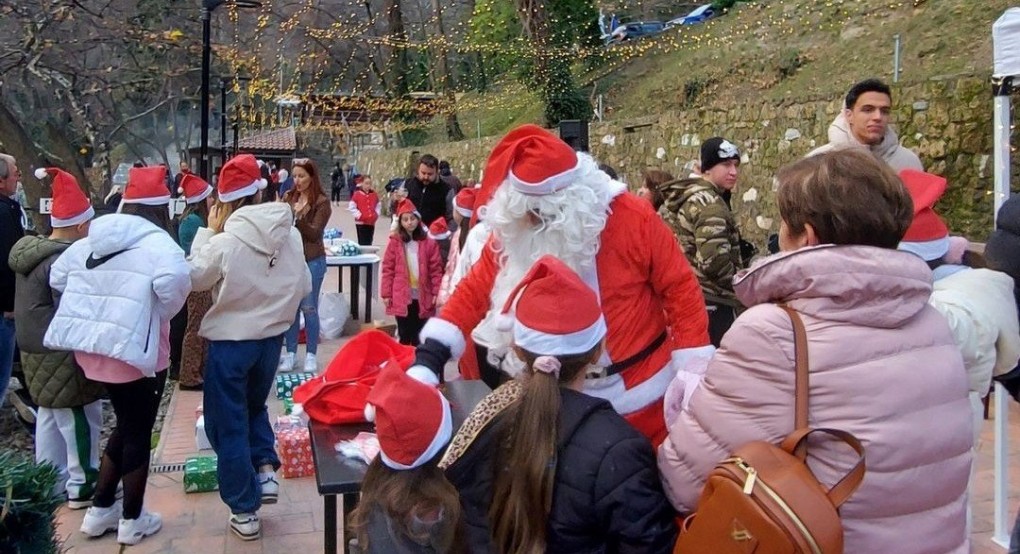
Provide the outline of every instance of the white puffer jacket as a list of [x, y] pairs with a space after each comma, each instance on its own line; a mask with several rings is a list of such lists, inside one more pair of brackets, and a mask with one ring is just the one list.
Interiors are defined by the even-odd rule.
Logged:
[[147, 376], [154, 376], [157, 368], [161, 320], [169, 320], [181, 309], [191, 289], [189, 271], [183, 251], [170, 235], [142, 217], [124, 214], [113, 214], [96, 219], [91, 226], [89, 236], [72, 244], [53, 264], [50, 275], [50, 286], [63, 293], [58, 309], [44, 337], [45, 346], [52, 349], [86, 352], [110, 357], [134, 366]]

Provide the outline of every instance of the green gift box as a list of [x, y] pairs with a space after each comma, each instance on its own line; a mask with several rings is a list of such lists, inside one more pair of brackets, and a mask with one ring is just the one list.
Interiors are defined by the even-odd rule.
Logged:
[[294, 403], [292, 398], [284, 398], [282, 402], [283, 402], [283, 411], [284, 415], [291, 415], [293, 411]]
[[217, 458], [213, 456], [188, 457], [185, 462], [184, 479], [184, 488], [186, 493], [214, 491], [218, 489], [217, 470]]
[[277, 399], [291, 399], [293, 394], [293, 390], [299, 385], [315, 377], [315, 373], [288, 373], [277, 375], [276, 379]]

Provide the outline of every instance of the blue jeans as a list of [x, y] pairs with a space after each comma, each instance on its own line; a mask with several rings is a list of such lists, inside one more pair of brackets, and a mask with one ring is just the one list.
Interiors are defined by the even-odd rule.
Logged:
[[279, 362], [282, 335], [266, 339], [239, 341], [209, 341], [205, 371], [203, 402], [206, 432], [210, 442], [218, 457], [217, 474], [221, 499], [227, 504], [232, 513], [255, 513], [261, 505], [261, 489], [257, 477], [257, 469], [263, 465], [281, 466], [274, 445], [274, 434], [270, 425], [266, 402], [269, 392], [274, 387], [276, 369]]
[[298, 345], [298, 336], [300, 329], [300, 315], [304, 315], [306, 335], [306, 353], [316, 354], [319, 337], [320, 325], [317, 309], [321, 286], [327, 269], [325, 255], [307, 262], [312, 278], [312, 292], [302, 299], [293, 323], [285, 334], [287, 352], [295, 353]]
[[15, 344], [15, 320], [6, 318], [0, 313], [0, 406], [2, 406], [6, 398], [6, 394], [11, 377], [14, 358]]

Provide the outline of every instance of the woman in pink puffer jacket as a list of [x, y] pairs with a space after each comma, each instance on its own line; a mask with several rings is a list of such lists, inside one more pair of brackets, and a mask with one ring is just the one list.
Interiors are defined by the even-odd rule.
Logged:
[[[806, 326], [810, 364], [809, 425], [842, 429], [854, 434], [865, 445], [867, 470], [862, 485], [841, 508], [846, 552], [969, 553], [965, 516], [972, 441], [966, 375], [960, 353], [944, 318], [927, 304], [932, 288], [931, 270], [920, 258], [894, 249], [912, 219], [911, 199], [896, 176], [866, 153], [839, 151], [808, 158], [783, 169], [778, 174], [781, 254], [766, 259], [738, 275], [734, 283], [737, 296], [749, 309], [736, 321], [700, 379], [682, 371], [673, 395], [666, 398], [667, 408], [681, 407], [657, 456], [664, 487], [674, 506], [682, 512], [693, 511], [711, 468], [744, 443], [758, 439], [777, 443], [794, 429], [794, 337], [789, 317], [773, 304], [783, 301], [801, 313]], [[851, 467], [854, 454], [844, 445], [822, 440], [809, 448], [809, 465], [821, 482], [831, 486]]]

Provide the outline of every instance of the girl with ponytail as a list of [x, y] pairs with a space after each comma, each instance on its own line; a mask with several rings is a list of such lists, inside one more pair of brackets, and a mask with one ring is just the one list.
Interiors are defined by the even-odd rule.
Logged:
[[447, 476], [460, 493], [469, 551], [514, 554], [553, 552], [671, 552], [677, 533], [672, 510], [661, 488], [651, 444], [614, 411], [609, 402], [581, 393], [587, 371], [599, 361], [606, 327], [595, 292], [557, 258], [542, 256], [510, 295], [502, 316], [512, 324], [513, 351], [527, 369], [518, 380], [503, 385], [479, 405], [458, 432], [440, 466], [446, 469]]

